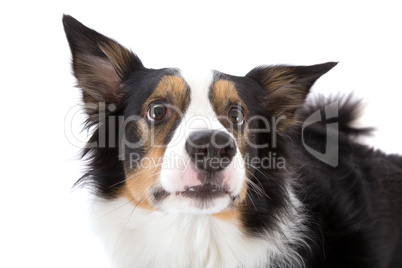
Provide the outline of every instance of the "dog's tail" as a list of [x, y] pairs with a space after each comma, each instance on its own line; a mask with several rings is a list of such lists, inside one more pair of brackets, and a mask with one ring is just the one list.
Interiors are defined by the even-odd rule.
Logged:
[[374, 128], [370, 127], [360, 127], [356, 126], [357, 122], [360, 118], [364, 109], [364, 106], [361, 99], [357, 99], [352, 95], [340, 96], [341, 95], [327, 97], [320, 95], [311, 96], [303, 107], [297, 111], [297, 120], [304, 123], [310, 116], [319, 110], [324, 119], [327, 111], [325, 107], [331, 107], [332, 111], [331, 114], [331, 118], [326, 119], [320, 121], [319, 124], [325, 125], [327, 123], [338, 122], [338, 128], [340, 133], [350, 137], [354, 137], [364, 135], [370, 135]]

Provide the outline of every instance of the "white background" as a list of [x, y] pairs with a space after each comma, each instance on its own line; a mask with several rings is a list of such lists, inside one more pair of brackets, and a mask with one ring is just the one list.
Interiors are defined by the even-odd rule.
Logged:
[[69, 1], [10, 1], [2, 3], [0, 8], [1, 98], [0, 113], [1, 125], [0, 250], [0, 267], [108, 267], [97, 240], [91, 236], [86, 218], [84, 199], [85, 191], [72, 191], [71, 186], [82, 175], [83, 165], [78, 160], [79, 148], [87, 135], [79, 132], [83, 118], [76, 106], [80, 99], [79, 90], [73, 87], [74, 81], [70, 69], [70, 53], [60, 20], [63, 13], [70, 14], [88, 26], [117, 40], [137, 53], [147, 67], [207, 66], [230, 74], [243, 75], [255, 66], [263, 64], [312, 64], [330, 61], [340, 61], [339, 65], [319, 80], [312, 91], [330, 94], [354, 92], [368, 104], [364, 122], [379, 129], [369, 143], [389, 153], [402, 153], [401, 130], [402, 15], [399, 1], [299, 1], [295, 2], [283, 1], [203, 1], [197, 2], [155, 1], [99, 2]]

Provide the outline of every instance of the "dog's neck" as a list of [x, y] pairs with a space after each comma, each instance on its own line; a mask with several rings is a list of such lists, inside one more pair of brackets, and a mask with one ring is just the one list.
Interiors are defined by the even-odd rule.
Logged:
[[211, 215], [199, 214], [176, 214], [145, 210], [135, 206], [132, 202], [124, 198], [120, 198], [113, 201], [105, 201], [97, 199], [91, 202], [91, 211], [92, 223], [98, 236], [102, 239], [114, 267], [266, 267], [274, 264], [279, 267], [286, 267], [287, 263], [300, 263], [299, 257], [295, 249], [289, 245], [299, 245], [303, 241], [301, 233], [295, 233], [293, 226], [300, 228], [300, 223], [293, 222], [294, 216], [281, 223], [280, 232], [269, 232], [260, 235], [265, 239], [260, 239], [246, 235], [241, 228], [240, 224], [235, 220], [221, 220]]

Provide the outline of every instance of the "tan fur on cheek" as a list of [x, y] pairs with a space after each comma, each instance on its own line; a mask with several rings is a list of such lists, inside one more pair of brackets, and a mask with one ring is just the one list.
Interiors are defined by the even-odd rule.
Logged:
[[[247, 108], [239, 96], [235, 85], [232, 81], [224, 80], [219, 80], [214, 83], [213, 89], [213, 98], [212, 103], [215, 111], [217, 115], [221, 117], [221, 122], [234, 136], [239, 147], [239, 149], [242, 155], [242, 159], [244, 159], [247, 146], [247, 135], [249, 135], [249, 130], [247, 125], [245, 125], [243, 130], [234, 126], [227, 120], [224, 119], [228, 114], [228, 109], [231, 104], [237, 104], [241, 106], [244, 110], [245, 116], [246, 117], [248, 113]], [[248, 186], [247, 178], [243, 183], [242, 190], [240, 194], [240, 199], [236, 205], [234, 209], [214, 215], [215, 217], [226, 220], [230, 220], [237, 219], [240, 212], [238, 210], [240, 205], [246, 198]]]
[[[187, 91], [187, 86], [182, 78], [174, 76], [163, 76], [155, 90], [142, 107], [142, 114], [145, 120], [140, 120], [137, 124], [137, 132], [145, 139], [145, 144], [143, 149], [146, 153], [136, 164], [134, 171], [126, 167], [126, 181], [124, 190], [122, 194], [132, 201], [135, 206], [150, 210], [156, 210], [152, 203], [150, 192], [154, 186], [160, 186], [160, 174], [162, 166], [164, 153], [166, 148], [166, 139], [173, 127], [175, 122], [180, 119], [181, 113], [186, 110], [189, 101]], [[147, 112], [149, 105], [156, 101], [166, 105], [169, 110], [169, 116], [157, 124], [146, 121]]]
[[152, 210], [156, 210], [151, 204], [149, 193], [153, 186], [159, 186], [159, 178], [161, 167], [163, 161], [164, 149], [157, 148], [159, 149], [152, 149], [139, 161], [138, 166], [134, 171], [126, 175], [126, 180], [125, 187], [122, 194], [132, 201], [135, 205], [142, 208]]

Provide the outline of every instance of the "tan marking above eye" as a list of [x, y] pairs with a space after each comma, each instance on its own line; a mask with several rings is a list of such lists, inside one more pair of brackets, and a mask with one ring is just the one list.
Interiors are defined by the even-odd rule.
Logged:
[[219, 80], [214, 83], [213, 90], [213, 105], [219, 115], [224, 113], [224, 109], [226, 109], [228, 104], [231, 103], [242, 103], [242, 102], [239, 96], [238, 96], [236, 88], [234, 83], [230, 81], [226, 80]]
[[[237, 92], [236, 86], [233, 81], [223, 80], [218, 80], [213, 84], [212, 100], [212, 104], [215, 111], [222, 124], [233, 134], [237, 141], [239, 145], [241, 151], [245, 149], [246, 146], [245, 137], [248, 133], [248, 129], [247, 125], [243, 122], [240, 124], [235, 123], [231, 120], [229, 112], [231, 107], [237, 107], [242, 110], [242, 119], [246, 122], [248, 110], [246, 106], [239, 96]], [[244, 125], [243, 131], [239, 129], [239, 126]]]
[[183, 79], [177, 76], [167, 75], [162, 77], [159, 83], [153, 93], [148, 99], [145, 103], [142, 108], [142, 114], [145, 115], [151, 103], [156, 102], [163, 104], [163, 103], [168, 104], [174, 108], [175, 110], [184, 112], [187, 107], [189, 103], [189, 98], [187, 90], [187, 85]]

